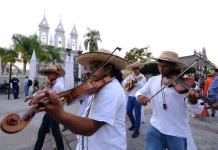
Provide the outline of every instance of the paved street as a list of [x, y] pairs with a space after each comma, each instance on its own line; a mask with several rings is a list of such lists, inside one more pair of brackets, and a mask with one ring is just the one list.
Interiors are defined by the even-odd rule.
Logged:
[[[39, 126], [40, 126], [42, 118], [44, 113], [38, 113], [33, 119], [27, 127], [20, 132], [15, 134], [6, 134], [0, 130], [0, 150], [28, 150], [32, 149], [36, 139]], [[218, 144], [218, 117], [206, 117], [208, 118], [196, 119], [191, 118], [190, 123], [191, 128], [194, 140], [199, 150], [217, 150]], [[28, 110], [29, 106], [23, 102], [24, 98], [23, 96], [15, 101], [11, 94], [11, 100], [7, 100], [7, 95], [0, 94], [0, 119], [1, 121], [5, 115], [12, 113], [17, 113], [22, 114]], [[147, 106], [144, 111], [145, 117], [145, 123], [143, 123], [141, 129], [141, 133], [139, 137], [135, 139], [131, 139], [131, 132], [127, 131], [128, 143], [128, 150], [142, 150], [144, 141], [144, 131], [151, 115], [152, 111], [151, 106]], [[63, 137], [65, 145], [66, 150], [75, 150], [76, 138], [74, 134], [67, 130], [63, 132]], [[50, 150], [52, 146], [55, 149], [55, 144], [53, 139], [51, 135], [47, 134], [44, 146], [43, 147], [44, 150]], [[78, 109], [78, 104], [73, 104], [75, 105], [67, 106], [65, 109], [70, 112], [75, 113]], [[127, 119], [127, 127], [129, 127], [129, 122]]]

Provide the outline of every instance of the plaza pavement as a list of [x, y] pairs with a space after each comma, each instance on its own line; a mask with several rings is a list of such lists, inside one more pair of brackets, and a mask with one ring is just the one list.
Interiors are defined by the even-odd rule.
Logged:
[[[41, 123], [44, 112], [37, 114], [26, 128], [19, 132], [15, 134], [6, 134], [0, 130], [0, 150], [32, 150], [37, 136], [38, 129]], [[218, 117], [209, 117], [205, 118], [197, 119], [190, 118], [190, 124], [194, 140], [199, 150], [218, 150]], [[12, 94], [10, 100], [7, 100], [7, 95], [0, 94], [0, 121], [5, 116], [12, 113], [18, 113], [22, 115], [25, 112], [30, 108], [27, 104], [23, 102], [25, 97], [21, 95], [19, 99], [14, 100]], [[144, 132], [147, 124], [148, 124], [150, 116], [151, 116], [152, 110], [151, 106], [146, 106], [144, 111], [145, 117], [145, 122], [142, 124], [139, 137], [134, 139], [130, 137], [133, 132], [127, 131], [127, 138], [128, 150], [143, 150], [144, 142]], [[76, 143], [76, 138], [74, 134], [67, 130], [63, 132], [62, 131], [65, 147], [66, 150], [74, 150]], [[48, 150], [55, 149], [55, 143], [52, 136], [49, 134], [47, 134], [44, 144], [43, 149]], [[74, 113], [78, 111], [78, 104], [73, 104], [73, 105], [65, 107], [65, 110]], [[131, 126], [127, 118], [127, 120], [127, 127]], [[62, 125], [61, 128], [62, 130]]]

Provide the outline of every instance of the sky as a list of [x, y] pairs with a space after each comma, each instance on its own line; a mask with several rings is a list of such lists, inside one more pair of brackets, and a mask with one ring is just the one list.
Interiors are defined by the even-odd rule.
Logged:
[[18, 33], [26, 35], [30, 35], [38, 32], [38, 25], [45, 14], [50, 27], [50, 31], [54, 36], [54, 31], [61, 18], [64, 29], [66, 30], [65, 36], [68, 38], [74, 24], [75, 24], [79, 36], [79, 40], [82, 44], [84, 39], [83, 35], [87, 32], [87, 28], [98, 30], [101, 35], [102, 42], [99, 43], [99, 47], [111, 50], [112, 51], [117, 47], [121, 47], [122, 51], [116, 54], [123, 57], [127, 51], [135, 47], [140, 48], [148, 46], [154, 57], [158, 57], [161, 52], [165, 50], [171, 50], [177, 52], [181, 56], [192, 55], [194, 50], [201, 51], [204, 46], [206, 48], [208, 59], [210, 60], [218, 66], [218, 59], [216, 59], [218, 47], [218, 2], [215, 0], [106, 0], [23, 0], [9, 0], [5, 1], [1, 1], [0, 17], [1, 21], [0, 28], [0, 47], [9, 47], [12, 43], [11, 38], [13, 34]]

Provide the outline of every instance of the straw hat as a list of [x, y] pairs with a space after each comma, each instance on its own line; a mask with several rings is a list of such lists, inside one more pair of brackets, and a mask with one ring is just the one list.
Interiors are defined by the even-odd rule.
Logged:
[[42, 75], [46, 76], [46, 73], [55, 73], [59, 76], [58, 77], [64, 76], [65, 74], [65, 72], [63, 68], [59, 65], [51, 65], [49, 66], [45, 69], [41, 70], [40, 69], [38, 73]]
[[152, 59], [158, 60], [162, 60], [175, 63], [176, 64], [178, 64], [176, 65], [182, 69], [186, 67], [186, 65], [179, 60], [178, 54], [172, 51], [164, 51], [160, 54], [159, 58], [154, 58]]
[[109, 63], [113, 65], [117, 68], [121, 70], [125, 69], [127, 65], [127, 61], [124, 59], [120, 57], [115, 55], [111, 55], [111, 53], [111, 52], [107, 50], [102, 49], [96, 52], [91, 52], [85, 53], [79, 56], [77, 60], [78, 63], [85, 66], [86, 66], [87, 64], [88, 66], [91, 61], [102, 61], [104, 62], [110, 55], [113, 57], [110, 61]]
[[135, 62], [137, 63], [130, 64], [125, 68], [128, 70], [132, 70], [134, 68], [142, 68], [143, 66], [143, 64], [139, 62]]

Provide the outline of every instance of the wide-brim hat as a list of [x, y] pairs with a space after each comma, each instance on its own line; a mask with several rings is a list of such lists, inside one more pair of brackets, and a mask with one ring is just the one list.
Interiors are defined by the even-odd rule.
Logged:
[[124, 59], [120, 57], [115, 55], [111, 55], [111, 52], [107, 50], [103, 49], [100, 50], [96, 52], [88, 52], [81, 55], [77, 58], [77, 62], [82, 65], [87, 66], [92, 61], [103, 61], [103, 62], [111, 56], [112, 57], [114, 57], [110, 60], [109, 64], [111, 64], [115, 66], [116, 68], [121, 70], [125, 69], [127, 65], [127, 61]]
[[141, 69], [143, 67], [143, 63], [137, 62], [136, 63], [130, 64], [125, 68], [128, 70], [132, 70], [133, 68], [137, 68]]
[[186, 68], [187, 66], [179, 60], [178, 54], [172, 51], [163, 51], [158, 58], [152, 58], [158, 61], [159, 60], [161, 60], [175, 63], [175, 65], [176, 63], [178, 67], [182, 69]]
[[46, 69], [39, 70], [39, 72], [38, 73], [42, 75], [46, 76], [47, 73], [55, 73], [59, 76], [58, 77], [64, 76], [65, 75], [65, 71], [64, 70], [61, 66], [62, 65], [52, 65], [48, 66]]

